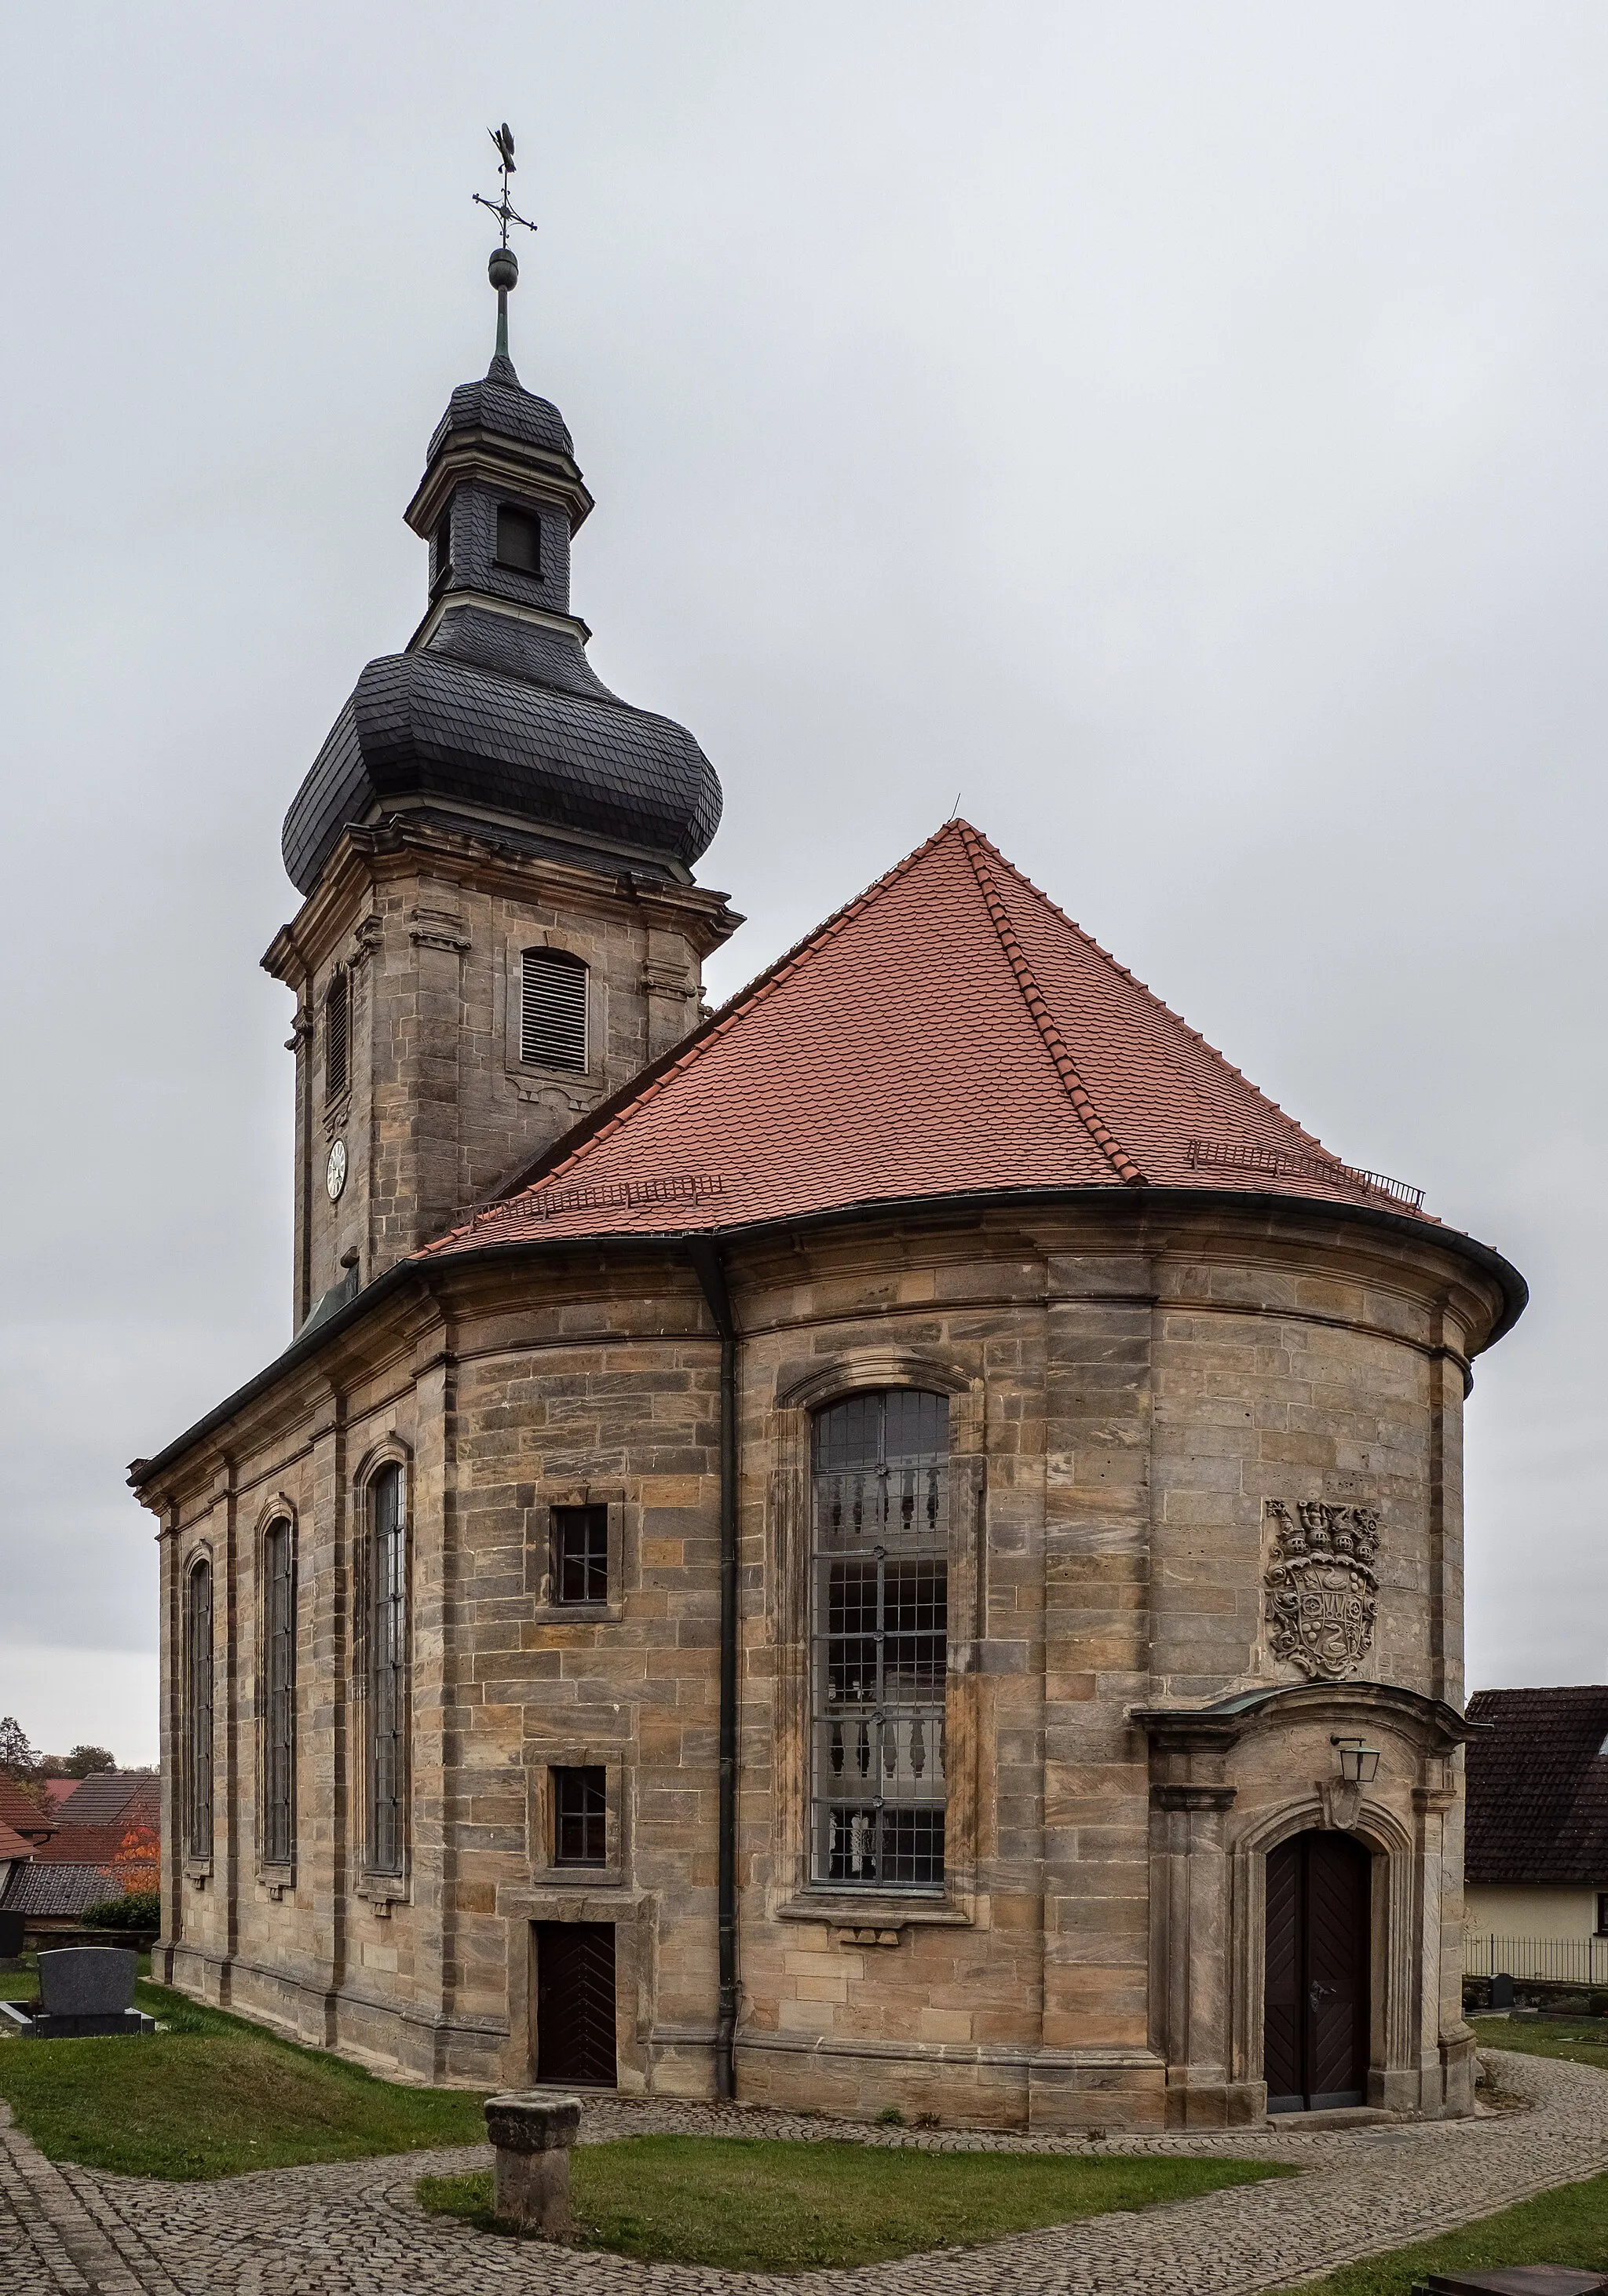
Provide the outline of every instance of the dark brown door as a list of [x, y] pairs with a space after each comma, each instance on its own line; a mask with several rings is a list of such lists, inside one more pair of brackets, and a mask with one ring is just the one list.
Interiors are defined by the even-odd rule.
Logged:
[[1355, 2105], [1366, 2103], [1369, 2018], [1368, 1986], [1371, 1858], [1364, 1847], [1344, 1833], [1313, 1831], [1295, 1836], [1278, 1846], [1267, 1859], [1266, 1996], [1264, 2065], [1270, 2113]]
[[537, 2076], [538, 2082], [614, 2087], [617, 2079], [616, 2058], [615, 1929], [611, 1923], [544, 1923], [535, 1924], [537, 1964]]

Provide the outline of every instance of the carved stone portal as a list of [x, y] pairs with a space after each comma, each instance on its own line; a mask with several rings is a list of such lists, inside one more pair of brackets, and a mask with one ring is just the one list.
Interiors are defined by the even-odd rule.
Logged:
[[1294, 1665], [1311, 1679], [1334, 1682], [1356, 1671], [1371, 1647], [1376, 1615], [1379, 1510], [1373, 1508], [1302, 1501], [1292, 1511], [1282, 1500], [1268, 1499], [1265, 1512], [1276, 1524], [1275, 1548], [1266, 1571], [1266, 1618], [1273, 1658]]

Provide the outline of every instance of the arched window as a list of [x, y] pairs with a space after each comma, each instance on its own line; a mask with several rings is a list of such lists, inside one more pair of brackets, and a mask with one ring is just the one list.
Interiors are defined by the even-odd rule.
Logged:
[[283, 1518], [269, 1525], [263, 1540], [263, 1615], [265, 1697], [264, 1789], [264, 1860], [272, 1865], [290, 1865], [295, 1852], [295, 1678], [296, 1568], [292, 1525]]
[[551, 1068], [583, 1072], [587, 1065], [587, 969], [583, 961], [563, 951], [543, 947], [524, 950], [521, 960], [521, 1058], [523, 1062]]
[[201, 1558], [191, 1566], [185, 1580], [184, 1610], [185, 1761], [184, 1796], [185, 1850], [192, 1859], [209, 1859], [212, 1853], [213, 1771], [213, 1616], [211, 1571], [209, 1561]]
[[350, 1060], [350, 1014], [349, 974], [342, 968], [335, 972], [326, 991], [324, 1010], [324, 1073], [325, 1106], [332, 1105], [346, 1093], [349, 1079]]
[[370, 1482], [366, 1568], [367, 1609], [366, 1631], [368, 1866], [377, 1874], [401, 1874], [404, 1866], [408, 1709], [407, 1683], [407, 1566], [404, 1469], [393, 1462], [381, 1467]]
[[944, 1879], [948, 1545], [948, 1401], [940, 1395], [909, 1389], [854, 1396], [816, 1414], [813, 1439], [811, 1602], [813, 1879], [835, 1887], [938, 1890]]

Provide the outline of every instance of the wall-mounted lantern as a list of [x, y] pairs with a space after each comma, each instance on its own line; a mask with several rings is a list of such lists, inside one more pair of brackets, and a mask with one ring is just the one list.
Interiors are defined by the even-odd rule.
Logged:
[[1367, 1744], [1362, 1738], [1333, 1735], [1330, 1742], [1338, 1749], [1341, 1777], [1350, 1784], [1361, 1785], [1373, 1783], [1376, 1776], [1381, 1759], [1381, 1750]]

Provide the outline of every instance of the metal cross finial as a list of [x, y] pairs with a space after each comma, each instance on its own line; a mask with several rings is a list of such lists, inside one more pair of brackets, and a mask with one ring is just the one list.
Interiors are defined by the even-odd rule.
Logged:
[[508, 359], [507, 294], [518, 282], [518, 259], [507, 242], [510, 223], [535, 232], [537, 226], [514, 209], [509, 196], [509, 178], [515, 170], [514, 139], [506, 122], [488, 131], [498, 153], [501, 179], [500, 198], [495, 201], [476, 192], [472, 196], [474, 202], [482, 206], [497, 217], [500, 226], [500, 242], [488, 261], [488, 275], [499, 299], [496, 357]]

